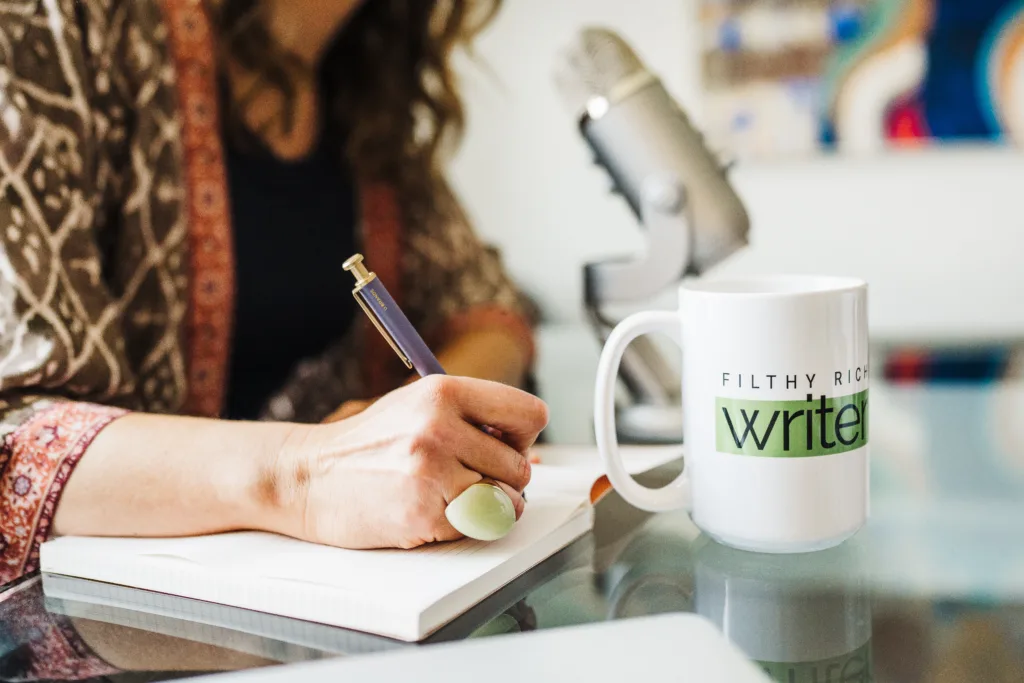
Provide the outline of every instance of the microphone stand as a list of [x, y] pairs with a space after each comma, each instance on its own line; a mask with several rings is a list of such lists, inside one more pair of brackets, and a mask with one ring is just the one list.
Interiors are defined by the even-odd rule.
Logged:
[[[646, 233], [646, 251], [638, 259], [586, 264], [584, 268], [585, 280], [585, 304], [589, 322], [603, 345], [615, 323], [607, 318], [601, 309], [612, 304], [630, 304], [649, 299], [682, 279], [690, 269], [692, 235], [684, 186], [676, 176], [669, 174], [650, 178], [644, 183], [640, 196], [641, 223]], [[623, 390], [617, 401], [617, 422], [620, 441], [636, 443], [679, 443], [682, 439], [681, 390], [679, 373], [666, 361], [662, 352], [649, 338], [641, 337], [633, 342], [624, 354], [619, 375]]]

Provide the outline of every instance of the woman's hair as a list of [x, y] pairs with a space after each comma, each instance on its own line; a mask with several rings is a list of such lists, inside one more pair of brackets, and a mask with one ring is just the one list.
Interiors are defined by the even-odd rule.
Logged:
[[[451, 65], [452, 52], [460, 43], [467, 43], [493, 17], [501, 0], [363, 0], [330, 48], [322, 65], [322, 75], [329, 85], [332, 101], [323, 103], [332, 122], [345, 134], [345, 156], [359, 178], [390, 183], [399, 192], [402, 205], [408, 210], [437, 213], [438, 190], [443, 186], [440, 171], [442, 153], [457, 144], [463, 130], [464, 114]], [[292, 125], [291, 106], [298, 79], [308, 76], [300, 62], [271, 39], [265, 22], [266, 0], [220, 0], [212, 11], [222, 55], [259, 78], [255, 87], [227, 109], [228, 120], [239, 126], [247, 102], [267, 86], [283, 93], [286, 104], [279, 122], [287, 132]]]

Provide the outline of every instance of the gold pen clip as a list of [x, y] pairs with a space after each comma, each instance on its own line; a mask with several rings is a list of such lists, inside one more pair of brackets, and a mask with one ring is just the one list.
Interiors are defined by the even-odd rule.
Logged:
[[413, 365], [396, 341], [383, 325], [375, 313], [366, 303], [360, 295], [360, 291], [377, 277], [374, 273], [367, 270], [361, 254], [356, 254], [343, 263], [344, 270], [351, 272], [356, 279], [356, 286], [352, 291], [353, 296], [371, 322], [395, 352], [408, 369], [413, 369]]

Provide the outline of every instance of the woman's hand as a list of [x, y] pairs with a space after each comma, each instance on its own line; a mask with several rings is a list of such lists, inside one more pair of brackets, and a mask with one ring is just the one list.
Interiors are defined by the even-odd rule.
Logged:
[[[363, 412], [375, 403], [379, 399], [373, 398], [374, 399], [356, 400], [351, 400], [344, 402], [340, 408], [323, 420], [324, 423], [331, 423], [336, 422], [353, 417]], [[541, 458], [536, 449], [531, 448], [528, 453], [528, 459], [531, 465], [539, 464], [542, 462]]]
[[[262, 495], [268, 504], [265, 526], [270, 530], [316, 542], [350, 548], [415, 547], [426, 543], [460, 538], [444, 516], [446, 506], [467, 488], [485, 477], [499, 482], [512, 499], [519, 516], [524, 508], [521, 493], [531, 478], [528, 451], [547, 422], [547, 406], [537, 397], [501, 384], [461, 377], [431, 376], [384, 396], [358, 415], [332, 424], [298, 427], [263, 478]], [[480, 425], [492, 426], [504, 434], [504, 443], [482, 432]]]
[[[515, 386], [520, 385], [527, 370], [527, 361], [518, 342], [500, 329], [487, 329], [465, 333], [450, 340], [438, 353], [438, 360], [449, 374], [501, 382]], [[378, 398], [347, 401], [322, 421], [334, 422], [354, 416], [370, 407]], [[418, 380], [418, 376], [411, 376], [406, 383], [410, 384]]]

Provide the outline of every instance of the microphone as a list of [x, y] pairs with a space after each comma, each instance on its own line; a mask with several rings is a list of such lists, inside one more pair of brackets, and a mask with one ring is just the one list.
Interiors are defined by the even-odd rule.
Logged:
[[594, 153], [595, 161], [609, 173], [614, 185], [649, 232], [647, 258], [630, 263], [589, 264], [586, 282], [589, 302], [634, 301], [657, 293], [691, 273], [702, 273], [748, 243], [749, 218], [741, 201], [727, 180], [726, 171], [705, 145], [703, 138], [654, 74], [649, 71], [626, 41], [610, 30], [592, 27], [582, 30], [563, 52], [554, 74], [556, 85], [566, 106], [578, 120], [580, 132]]
[[[601, 314], [601, 306], [617, 303], [634, 303], [651, 297], [678, 283], [685, 275], [702, 273], [747, 244], [749, 219], [743, 204], [727, 180], [725, 169], [705, 146], [703, 138], [654, 74], [647, 70], [632, 48], [618, 34], [604, 28], [585, 28], [563, 52], [555, 72], [555, 83], [566, 106], [577, 119], [581, 134], [594, 154], [595, 162], [606, 170], [613, 182], [613, 190], [624, 197], [645, 230], [646, 252], [631, 259], [585, 264], [585, 295], [587, 311], [603, 342], [605, 329], [614, 325]], [[617, 422], [621, 438], [644, 442], [678, 442], [682, 435], [678, 376], [651, 339], [643, 336], [633, 342], [624, 354], [619, 373], [631, 405], [621, 405]]]

